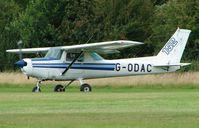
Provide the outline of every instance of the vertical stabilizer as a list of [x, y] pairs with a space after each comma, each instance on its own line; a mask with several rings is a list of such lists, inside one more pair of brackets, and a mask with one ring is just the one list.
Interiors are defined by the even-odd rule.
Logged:
[[179, 64], [183, 54], [188, 38], [190, 34], [191, 30], [181, 29], [177, 29], [175, 33], [173, 35], [168, 41], [158, 54], [157, 57], [158, 57], [158, 61], [162, 62], [160, 63], [178, 64]]

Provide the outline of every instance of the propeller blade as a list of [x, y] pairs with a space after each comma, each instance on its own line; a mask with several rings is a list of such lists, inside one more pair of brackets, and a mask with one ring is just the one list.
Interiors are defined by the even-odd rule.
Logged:
[[17, 43], [19, 50], [19, 58], [21, 61], [23, 57], [22, 54], [22, 43], [23, 43], [21, 39], [18, 43], [17, 41]]

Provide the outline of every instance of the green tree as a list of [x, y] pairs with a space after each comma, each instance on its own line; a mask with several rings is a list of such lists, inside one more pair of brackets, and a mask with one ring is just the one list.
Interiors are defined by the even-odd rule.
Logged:
[[160, 5], [164, 4], [169, 0], [153, 0], [154, 5]]
[[[120, 39], [133, 40], [140, 41], [144, 42], [150, 34], [151, 32], [150, 27], [149, 27], [152, 20], [151, 18], [153, 14], [154, 9], [153, 2], [150, 0], [115, 0], [105, 1], [105, 0], [99, 2], [102, 7], [99, 7], [101, 11], [95, 11], [97, 12], [96, 17], [101, 22], [104, 24], [97, 23], [101, 29], [102, 40], [116, 40]], [[135, 54], [144, 55], [148, 54], [149, 50], [142, 50], [138, 52], [138, 49], [140, 49], [140, 47], [135, 47], [131, 49], [126, 49], [118, 56], [123, 57], [127, 57], [126, 53], [129, 53], [128, 57], [132, 57], [132, 55], [135, 56]], [[141, 45], [141, 49], [145, 48]], [[145, 47], [149, 47], [146, 44]]]
[[10, 67], [16, 60], [17, 55], [8, 54], [4, 53], [6, 49], [17, 48], [16, 42], [21, 39], [24, 43], [24, 47], [40, 47], [79, 44], [84, 44], [89, 38], [93, 36], [90, 42], [96, 42], [122, 39], [129, 40], [134, 40], [144, 42], [146, 43], [138, 47], [129, 48], [122, 51], [121, 54], [114, 54], [110, 57], [117, 57], [119, 58], [137, 56], [142, 56], [156, 54], [160, 50], [171, 35], [178, 27], [192, 30], [188, 45], [185, 52], [185, 59], [199, 59], [199, 1], [197, 0], [150, 0], [78, 0], [72, 1], [74, 0], [7, 0], [5, 1], [0, 1], [0, 37], [1, 41], [0, 46], [0, 59], [3, 63], [0, 64], [1, 70], [7, 67]]
[[15, 45], [16, 47], [17, 33], [13, 32], [12, 28], [10, 24], [11, 21], [16, 17], [17, 17], [19, 12], [20, 12], [20, 8], [15, 2], [11, 0], [6, 0], [8, 1], [0, 1], [0, 34], [1, 32], [0, 37], [1, 42], [0, 45], [0, 58], [1, 62], [0, 65], [0, 69], [1, 71], [8, 67], [13, 67], [13, 61], [15, 60], [15, 56], [6, 54], [5, 50], [9, 48], [13, 48]]
[[[153, 22], [151, 26], [153, 32], [149, 40], [154, 43], [153, 44], [155, 50], [156, 48], [156, 54], [158, 51], [165, 43], [168, 40], [172, 33], [176, 32], [175, 31], [178, 27], [192, 30], [191, 36], [190, 37], [188, 46], [185, 53], [185, 57], [187, 57], [190, 59], [194, 59], [198, 58], [199, 54], [198, 50], [199, 46], [198, 44], [199, 30], [199, 24], [198, 19], [199, 15], [198, 11], [199, 2], [196, 0], [189, 1], [189, 0], [182, 1], [180, 0], [171, 0], [167, 2], [167, 3], [157, 7], [153, 18]], [[195, 54], [197, 56], [192, 56]]]
[[63, 12], [63, 17], [62, 21], [57, 30], [58, 38], [59, 42], [62, 42], [63, 45], [78, 44], [86, 43], [87, 41], [94, 33], [95, 26], [94, 21], [94, 11], [95, 1], [85, 0], [74, 1], [68, 0], [65, 5], [65, 8]]
[[25, 47], [38, 47], [47, 46], [68, 45], [73, 43], [71, 42], [80, 43], [85, 43], [88, 39], [90, 34], [89, 32], [91, 21], [93, 18], [93, 12], [92, 8], [93, 4], [93, 1], [87, 0], [71, 1], [73, 0], [31, 0], [28, 5], [24, 12], [20, 14], [19, 18], [13, 22], [14, 29], [19, 32], [21, 38], [25, 43]]
[[24, 47], [39, 47], [43, 46], [52, 45], [51, 43], [52, 43], [56, 40], [54, 35], [55, 35], [54, 31], [55, 32], [53, 24], [50, 23], [51, 21], [52, 16], [49, 17], [49, 10], [53, 10], [56, 8], [56, 4], [48, 6], [51, 1], [39, 0], [33, 0], [31, 1], [30, 1], [25, 10], [25, 11], [22, 12], [16, 20], [12, 22], [12, 27], [13, 25], [14, 30], [20, 34], [20, 39], [22, 39], [24, 43]]

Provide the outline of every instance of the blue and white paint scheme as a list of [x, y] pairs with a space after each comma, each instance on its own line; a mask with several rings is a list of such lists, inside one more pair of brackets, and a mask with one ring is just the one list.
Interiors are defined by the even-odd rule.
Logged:
[[[179, 69], [183, 66], [189, 65], [189, 63], [180, 63], [181, 58], [191, 31], [184, 29], [177, 29], [174, 34], [160, 51], [157, 56], [144, 57], [124, 59], [108, 60], [102, 58], [98, 53], [108, 54], [109, 53], [115, 53], [119, 50], [123, 48], [130, 47], [142, 44], [141, 42], [129, 41], [124, 40], [94, 43], [78, 45], [68, 46], [52, 47], [40, 48], [18, 49], [7, 50], [7, 52], [19, 53], [48, 52], [44, 58], [26, 58], [21, 60], [16, 63], [21, 69], [23, 73], [29, 77], [34, 77], [38, 79], [37, 85], [32, 91], [36, 92], [40, 91], [40, 85], [41, 81], [51, 80], [60, 81], [71, 81], [70, 83], [76, 80], [80, 81], [80, 91], [91, 91], [91, 86], [83, 82], [84, 79], [86, 79], [112, 77], [125, 76], [138, 75], [155, 74], [160, 73], [173, 72]], [[65, 87], [60, 85], [55, 87], [55, 91], [64, 91]]]

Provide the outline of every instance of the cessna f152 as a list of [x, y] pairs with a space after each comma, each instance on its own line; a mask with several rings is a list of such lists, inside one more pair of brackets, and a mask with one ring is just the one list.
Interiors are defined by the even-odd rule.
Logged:
[[[40, 48], [18, 49], [7, 50], [7, 52], [16, 53], [20, 53], [20, 60], [16, 64], [26, 76], [31, 77], [37, 78], [38, 81], [32, 91], [35, 92], [41, 92], [40, 85], [42, 81], [52, 80], [59, 81], [70, 81], [66, 86], [60, 85], [56, 85], [54, 89], [55, 92], [63, 92], [67, 86], [68, 86], [74, 81], [78, 80], [80, 83], [80, 91], [87, 92], [91, 91], [91, 86], [83, 81], [84, 79], [101, 78], [110, 77], [127, 76], [136, 75], [155, 74], [160, 73], [173, 72], [179, 69], [183, 66], [189, 65], [191, 63], [180, 63], [181, 58], [186, 44], [191, 31], [184, 29], [180, 29], [178, 28], [172, 37], [168, 41], [158, 54], [157, 56], [144, 57], [124, 59], [107, 60], [102, 58], [98, 53], [114, 53], [123, 48], [139, 45], [144, 43], [139, 42], [122, 40], [97, 43], [84, 44], [69, 46], [50, 47]], [[22, 59], [22, 53], [33, 53], [36, 52], [48, 52], [44, 58], [28, 58]]]

